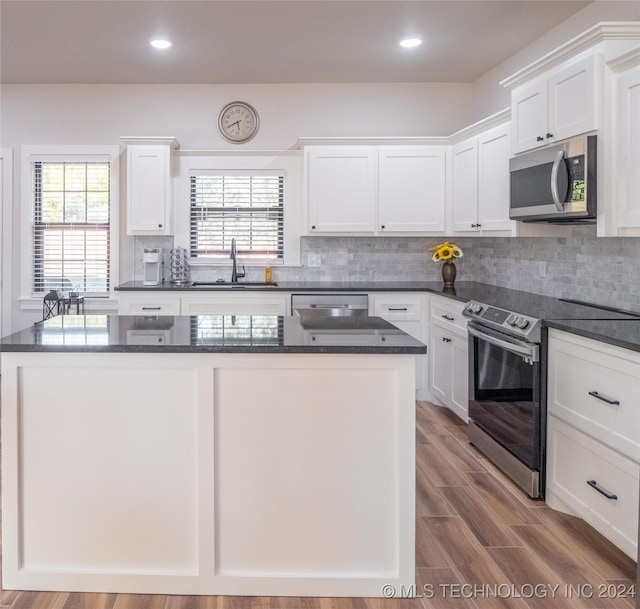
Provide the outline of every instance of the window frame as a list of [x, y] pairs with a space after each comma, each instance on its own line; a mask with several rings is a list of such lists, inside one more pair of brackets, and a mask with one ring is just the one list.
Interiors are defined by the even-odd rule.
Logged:
[[[194, 241], [194, 237], [191, 231], [194, 223], [193, 216], [194, 207], [192, 198], [193, 192], [193, 180], [199, 178], [222, 178], [224, 183], [228, 177], [232, 180], [236, 178], [278, 178], [278, 193], [279, 205], [275, 207], [266, 206], [260, 207], [252, 205], [224, 206], [211, 207], [213, 218], [217, 215], [228, 215], [231, 220], [235, 210], [241, 210], [241, 216], [255, 212], [267, 214], [273, 210], [278, 210], [277, 236], [278, 246], [274, 253], [270, 256], [264, 251], [258, 253], [252, 250], [248, 253], [251, 257], [244, 262], [251, 262], [255, 264], [262, 264], [280, 266], [284, 264], [284, 226], [285, 192], [286, 174], [282, 171], [267, 171], [263, 169], [255, 169], [239, 171], [225, 170], [194, 170], [190, 172], [190, 247]], [[218, 250], [211, 259], [206, 253], [201, 253], [199, 257], [194, 255], [191, 247], [191, 259], [213, 263], [224, 261], [226, 250]], [[249, 231], [236, 233], [225, 229], [229, 236], [237, 238], [240, 244], [243, 237], [253, 236], [255, 232]], [[252, 190], [252, 183], [248, 183], [248, 191]], [[223, 243], [227, 240], [223, 235]]]
[[[238, 262], [248, 267], [280, 266], [300, 266], [300, 240], [303, 215], [303, 153], [299, 150], [273, 152], [269, 151], [234, 152], [228, 151], [176, 151], [175, 155], [176, 175], [174, 185], [175, 215], [175, 224], [174, 247], [186, 247], [190, 252], [191, 198], [191, 176], [201, 171], [205, 174], [231, 172], [235, 174], [266, 171], [273, 173], [281, 172], [284, 176], [284, 255], [281, 262], [266, 259], [254, 260], [243, 257], [241, 250], [238, 255]], [[198, 258], [190, 258], [191, 267], [216, 267], [231, 266], [231, 260], [223, 258], [218, 260]]]
[[34, 292], [32, 283], [35, 263], [33, 235], [35, 212], [33, 192], [33, 162], [51, 162], [55, 163], [74, 162], [82, 163], [89, 162], [108, 162], [110, 166], [110, 214], [109, 231], [110, 236], [109, 255], [109, 292], [88, 295], [92, 299], [100, 299], [101, 303], [108, 306], [108, 302], [113, 296], [113, 291], [119, 281], [119, 186], [120, 146], [54, 145], [34, 145], [21, 147], [21, 262], [20, 301], [22, 308], [27, 309], [41, 308], [43, 294]]

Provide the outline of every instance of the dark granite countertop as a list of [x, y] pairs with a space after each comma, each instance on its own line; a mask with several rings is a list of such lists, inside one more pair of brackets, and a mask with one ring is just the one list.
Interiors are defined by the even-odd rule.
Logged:
[[[227, 283], [207, 286], [193, 286], [193, 282], [186, 284], [179, 285], [166, 282], [156, 286], [144, 286], [141, 281], [128, 281], [114, 288], [115, 291], [125, 291], [197, 293], [202, 292], [246, 291], [291, 292], [384, 292], [388, 291], [403, 292], [430, 292], [440, 294], [463, 301], [468, 300], [467, 296], [474, 289], [489, 285], [473, 282], [460, 282], [460, 288], [444, 290], [442, 281], [423, 282], [407, 281], [382, 282], [378, 281], [314, 282], [295, 281], [283, 282], [279, 281], [272, 285], [267, 286], [251, 285], [241, 281], [236, 284]], [[458, 295], [460, 289], [463, 293]]]
[[543, 324], [550, 328], [554, 328], [617, 346], [635, 351], [640, 352], [640, 319], [634, 320], [600, 320], [594, 319], [584, 320], [553, 320], [547, 321]]
[[142, 285], [141, 281], [131, 281], [114, 288], [119, 291], [169, 291], [188, 292], [244, 290], [298, 292], [426, 292], [450, 298], [462, 302], [472, 300], [542, 319], [546, 326], [558, 328], [635, 350], [640, 350], [640, 323], [632, 325], [640, 320], [639, 314], [605, 310], [576, 302], [477, 282], [463, 281], [456, 282], [455, 288], [445, 289], [441, 281], [412, 282], [408, 281], [387, 282], [369, 281], [347, 282], [279, 282], [274, 286], [265, 287], [251, 286], [240, 288], [229, 285], [205, 287], [179, 286], [168, 283], [150, 287]]
[[320, 324], [316, 318], [311, 329], [300, 317], [287, 317], [268, 315], [136, 316], [98, 315], [58, 315], [0, 340], [0, 352], [143, 352], [166, 353], [302, 353], [391, 354], [426, 354], [426, 346], [381, 318], [373, 317], [328, 318]]

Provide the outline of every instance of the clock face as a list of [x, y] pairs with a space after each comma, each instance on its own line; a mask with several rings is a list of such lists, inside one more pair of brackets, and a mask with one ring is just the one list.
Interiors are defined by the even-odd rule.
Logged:
[[218, 118], [218, 127], [221, 134], [226, 140], [232, 143], [243, 143], [248, 141], [254, 137], [257, 132], [259, 125], [259, 121], [258, 114], [252, 106], [243, 102], [233, 102], [226, 105], [221, 111]]

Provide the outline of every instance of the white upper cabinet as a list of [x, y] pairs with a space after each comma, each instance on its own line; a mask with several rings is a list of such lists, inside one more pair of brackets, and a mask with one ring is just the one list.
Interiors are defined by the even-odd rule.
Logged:
[[161, 139], [156, 143], [132, 143], [133, 138], [122, 138], [127, 145], [127, 235], [173, 235], [172, 222], [172, 209], [171, 152], [176, 140]]
[[509, 219], [510, 188], [509, 173], [509, 163], [511, 144], [510, 124], [505, 124], [481, 134], [478, 138], [478, 222], [481, 231], [515, 231], [515, 222]]
[[379, 152], [379, 230], [387, 232], [429, 232], [444, 231], [445, 225], [445, 150], [441, 147], [421, 147], [382, 148]]
[[508, 123], [487, 130], [474, 137], [455, 144], [452, 148], [453, 166], [453, 227], [456, 232], [473, 232], [506, 231], [511, 235], [517, 224], [509, 219], [509, 169], [510, 147], [510, 128]]
[[616, 140], [615, 151], [616, 155], [615, 168], [618, 178], [613, 185], [617, 188], [618, 216], [617, 224], [621, 234], [640, 235], [640, 177], [640, 66], [636, 65], [623, 72], [617, 77], [616, 92], [615, 136]]
[[373, 232], [376, 226], [377, 172], [377, 150], [373, 147], [348, 147], [321, 147], [308, 150], [308, 165], [309, 210], [310, 228], [312, 233], [334, 232], [365, 233]]
[[515, 154], [597, 129], [598, 125], [599, 74], [601, 63], [601, 55], [593, 54], [578, 60], [567, 63], [538, 80], [515, 89], [512, 93], [512, 152]]
[[307, 166], [307, 182], [309, 209], [309, 230], [311, 234], [333, 233], [372, 234], [442, 232], [445, 227], [445, 183], [446, 147], [438, 145], [430, 146], [344, 146], [312, 146], [305, 150]]
[[472, 138], [453, 146], [452, 151], [454, 180], [453, 195], [454, 207], [453, 211], [454, 219], [454, 230], [459, 231], [474, 231], [479, 230], [478, 225], [478, 153], [477, 138]]
[[548, 82], [544, 80], [516, 89], [512, 94], [511, 102], [512, 114], [512, 152], [516, 153], [541, 146], [546, 143], [545, 136], [548, 130]]

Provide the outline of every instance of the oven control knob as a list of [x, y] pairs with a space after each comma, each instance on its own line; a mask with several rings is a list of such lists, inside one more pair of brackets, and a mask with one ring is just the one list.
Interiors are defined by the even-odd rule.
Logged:
[[510, 314], [506, 321], [510, 326], [515, 326], [519, 318], [518, 316], [514, 314]]
[[524, 318], [520, 318], [516, 323], [516, 326], [521, 329], [525, 329], [529, 324], [529, 322], [528, 320]]
[[464, 310], [469, 311], [472, 309], [474, 303], [471, 300], [464, 305]]
[[479, 314], [483, 309], [483, 308], [480, 304], [476, 303], [474, 303], [471, 309], [471, 312], [475, 314]]

